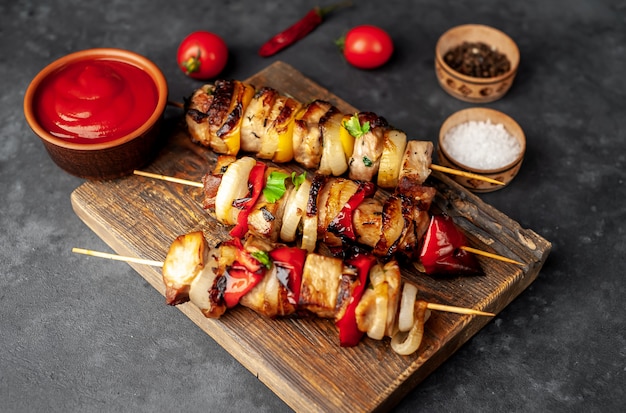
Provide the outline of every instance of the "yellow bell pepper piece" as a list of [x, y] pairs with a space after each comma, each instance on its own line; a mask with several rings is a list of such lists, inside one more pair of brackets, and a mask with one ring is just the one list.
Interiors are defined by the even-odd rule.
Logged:
[[252, 86], [236, 80], [235, 89], [229, 110], [223, 127], [229, 122], [234, 122], [234, 124], [229, 126], [228, 132], [223, 135], [218, 137], [222, 142], [222, 144], [216, 143], [216, 146], [220, 146], [221, 151], [219, 152], [227, 155], [237, 155], [240, 149], [241, 139], [241, 126], [245, 110], [254, 96], [255, 90]]
[[348, 121], [353, 115], [344, 115], [344, 116], [341, 122], [341, 127], [339, 131], [339, 136], [342, 146], [344, 152], [347, 160], [349, 160], [353, 153], [354, 149], [355, 138], [349, 132], [344, 125], [344, 122]]
[[271, 161], [278, 163], [285, 163], [291, 161], [293, 158], [293, 139], [294, 121], [296, 116], [300, 111], [302, 104], [293, 99], [288, 98], [282, 111], [280, 116], [275, 121], [274, 127], [272, 129], [276, 134], [275, 139], [277, 139], [277, 146]]

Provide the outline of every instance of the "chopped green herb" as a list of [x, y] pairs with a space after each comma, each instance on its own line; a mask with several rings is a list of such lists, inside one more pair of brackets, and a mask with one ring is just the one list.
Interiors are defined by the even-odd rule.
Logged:
[[263, 190], [263, 194], [269, 203], [274, 203], [282, 197], [286, 191], [285, 180], [289, 175], [286, 173], [275, 171], [270, 173], [268, 178], [264, 189]]
[[355, 138], [361, 138], [364, 134], [368, 133], [370, 129], [370, 124], [368, 120], [361, 125], [357, 114], [355, 114], [347, 121], [343, 121], [343, 127]]
[[256, 251], [251, 253], [252, 256], [256, 259], [268, 269], [272, 268], [271, 267], [271, 262], [270, 257], [268, 253], [264, 251]]
[[285, 194], [286, 190], [285, 179], [291, 177], [292, 182], [297, 190], [306, 178], [306, 172], [299, 175], [292, 171], [291, 175], [278, 171], [274, 171], [270, 173], [263, 191], [263, 194], [269, 203], [274, 203], [280, 199]]
[[367, 156], [363, 156], [363, 162], [366, 167], [370, 167], [374, 164], [373, 163]]
[[299, 186], [305, 181], [306, 177], [306, 173], [303, 173], [299, 175], [296, 175], [296, 172], [292, 172], [291, 176], [293, 184], [294, 184], [295, 188], [295, 190], [298, 190]]
[[291, 175], [278, 171], [274, 171], [270, 173], [263, 191], [263, 194], [269, 203], [274, 203], [280, 199], [285, 194], [286, 190], [285, 179], [291, 177], [292, 182], [297, 190], [306, 178], [306, 172], [299, 175], [292, 171]]

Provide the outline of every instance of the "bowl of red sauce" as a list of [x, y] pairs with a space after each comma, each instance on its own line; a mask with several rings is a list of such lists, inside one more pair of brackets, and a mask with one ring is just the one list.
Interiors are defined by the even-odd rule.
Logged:
[[24, 112], [26, 120], [33, 131], [41, 140], [53, 161], [65, 171], [78, 177], [95, 180], [107, 180], [121, 177], [149, 163], [159, 150], [159, 134], [168, 96], [168, 88], [166, 80], [160, 69], [147, 58], [131, 51], [112, 48], [95, 48], [69, 54], [51, 63], [38, 73], [27, 88], [24, 100]]

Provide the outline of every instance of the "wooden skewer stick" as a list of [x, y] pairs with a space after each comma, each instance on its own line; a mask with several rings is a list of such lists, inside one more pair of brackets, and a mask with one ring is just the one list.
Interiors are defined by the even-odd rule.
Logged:
[[522, 266], [524, 265], [524, 264], [515, 260], [499, 255], [481, 250], [466, 246], [460, 246], [461, 249], [475, 254], [480, 255], [498, 260], [504, 262], [515, 264]]
[[184, 179], [178, 178], [157, 174], [135, 170], [134, 174], [146, 177], [177, 183], [196, 187], [203, 188], [204, 185], [200, 182], [193, 181]]
[[[501, 185], [505, 185], [503, 182], [479, 175], [467, 172], [449, 168], [434, 164], [431, 164], [430, 168], [441, 172], [453, 174], [470, 178], [477, 179], [492, 183]], [[203, 187], [202, 183], [194, 181], [157, 174], [136, 170], [133, 172], [137, 175], [173, 182], [179, 183], [192, 186], [199, 187]]]
[[167, 104], [171, 106], [176, 107], [182, 109], [184, 109], [184, 105], [183, 103], [174, 101], [168, 100]]
[[475, 315], [486, 316], [495, 316], [495, 313], [485, 312], [469, 308], [452, 306], [433, 303], [427, 303], [427, 308], [434, 310], [454, 313], [459, 314]]
[[[74, 247], [72, 252], [90, 256], [115, 260], [117, 261], [130, 262], [152, 266], [159, 267], [163, 267], [164, 263], [163, 261], [158, 261], [126, 256], [79, 248]], [[495, 316], [495, 314], [472, 309], [468, 308], [452, 306], [433, 303], [427, 303], [427, 308], [434, 310], [459, 314], [468, 315]]]
[[[167, 181], [197, 187], [201, 188], [205, 186], [199, 182], [152, 173], [136, 170], [135, 169], [134, 174], [146, 177]], [[519, 265], [523, 266], [524, 264], [514, 260], [495, 254], [473, 248], [464, 246], [460, 247], [469, 252], [473, 253], [505, 262]]]
[[84, 249], [80, 248], [73, 248], [72, 252], [81, 254], [86, 255], [109, 259], [120, 261], [129, 262], [159, 267], [163, 267], [164, 262], [160, 261], [156, 261], [126, 256], [124, 256], [91, 250]]
[[480, 180], [491, 183], [499, 185], [505, 185], [505, 183], [491, 178], [486, 177], [481, 175], [459, 170], [450, 168], [443, 166], [435, 164], [431, 164], [430, 169], [436, 170], [441, 172], [473, 179]]

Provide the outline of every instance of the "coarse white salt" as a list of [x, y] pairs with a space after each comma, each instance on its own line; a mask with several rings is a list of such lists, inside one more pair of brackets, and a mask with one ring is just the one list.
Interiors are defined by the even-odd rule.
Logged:
[[469, 121], [458, 125], [448, 131], [445, 135], [443, 141], [444, 148], [448, 155], [458, 162], [468, 167], [486, 170], [501, 168], [513, 162], [519, 155], [521, 151], [521, 146], [517, 139], [509, 133], [502, 124], [495, 124], [489, 120], [485, 121]]

